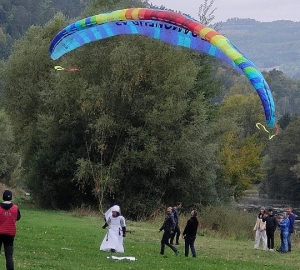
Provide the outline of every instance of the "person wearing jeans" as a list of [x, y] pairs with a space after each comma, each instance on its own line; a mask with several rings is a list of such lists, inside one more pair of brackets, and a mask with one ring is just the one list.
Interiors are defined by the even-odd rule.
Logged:
[[289, 232], [287, 240], [288, 242], [288, 252], [291, 252], [292, 245], [291, 242], [291, 235], [294, 231], [295, 214], [293, 213], [292, 212], [292, 208], [290, 207], [289, 206], [286, 210], [287, 216], [290, 222], [289, 225]]
[[199, 223], [197, 219], [197, 212], [196, 210], [192, 210], [191, 212], [191, 216], [187, 223], [183, 232], [183, 237], [185, 241], [185, 256], [188, 257], [189, 253], [189, 249], [191, 249], [192, 255], [194, 257], [196, 257], [196, 251], [194, 245], [195, 240]]
[[279, 250], [276, 250], [282, 253], [287, 253], [288, 251], [288, 243], [289, 229], [290, 221], [288, 217], [287, 216], [286, 212], [284, 212], [279, 216], [280, 220], [279, 226], [281, 231], [281, 246]]

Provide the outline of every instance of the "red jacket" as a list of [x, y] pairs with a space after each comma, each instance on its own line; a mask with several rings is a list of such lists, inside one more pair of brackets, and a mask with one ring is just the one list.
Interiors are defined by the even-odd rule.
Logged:
[[16, 234], [16, 221], [18, 220], [18, 216], [19, 210], [17, 205], [12, 205], [10, 208], [6, 209], [5, 209], [2, 207], [0, 207], [0, 234], [10, 235], [11, 236], [15, 236]]

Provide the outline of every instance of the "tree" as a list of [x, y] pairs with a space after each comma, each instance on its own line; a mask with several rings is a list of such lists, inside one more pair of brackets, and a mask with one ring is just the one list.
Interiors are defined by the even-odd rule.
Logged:
[[300, 191], [300, 184], [298, 176], [298, 157], [300, 149], [299, 148], [299, 124], [300, 122], [299, 117], [295, 117], [288, 125], [285, 130], [280, 133], [280, 136], [276, 136], [273, 141], [269, 146], [268, 165], [267, 178], [266, 176], [265, 182], [267, 193], [271, 198], [280, 198], [292, 200], [299, 200], [300, 196], [299, 189]]

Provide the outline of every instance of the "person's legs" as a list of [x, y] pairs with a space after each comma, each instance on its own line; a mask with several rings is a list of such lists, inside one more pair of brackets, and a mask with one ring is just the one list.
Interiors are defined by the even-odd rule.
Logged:
[[292, 247], [291, 242], [291, 233], [288, 233], [287, 241], [288, 245], [288, 251], [291, 251], [291, 245]]
[[258, 249], [259, 247], [260, 240], [261, 236], [259, 230], [256, 230], [255, 235], [255, 240], [254, 249]]
[[261, 236], [263, 244], [263, 250], [267, 250], [267, 238], [266, 231], [262, 231], [261, 234]]
[[191, 240], [190, 246], [193, 257], [196, 257], [196, 251], [194, 245], [195, 239], [196, 238], [192, 239]]
[[273, 230], [269, 232], [269, 243], [270, 241], [268, 248], [271, 250], [275, 249], [274, 248], [274, 231]]
[[13, 252], [13, 246], [8, 245], [4, 245], [5, 254], [6, 260], [6, 269], [9, 270], [14, 270]]
[[180, 230], [179, 226], [177, 224], [176, 229], [176, 244], [178, 245], [179, 244], [179, 240], [180, 234], [181, 233]]
[[164, 232], [164, 233], [161, 240], [161, 249], [160, 254], [163, 255], [164, 255], [165, 245], [166, 241], [168, 241], [169, 235]]
[[170, 234], [170, 244], [174, 245], [173, 244], [174, 238], [175, 238], [176, 230], [176, 228], [172, 234]]
[[288, 237], [289, 233], [287, 232], [283, 232], [285, 233], [282, 233], [283, 242], [282, 246], [282, 250], [281, 251], [285, 253], [288, 252]]
[[188, 257], [189, 253], [189, 241], [186, 237], [185, 239], [185, 256]]
[[6, 262], [6, 269], [9, 270], [14, 270], [13, 252], [13, 247], [14, 237], [8, 235], [4, 241], [4, 247]]
[[271, 232], [270, 231], [266, 231], [267, 239], [267, 248], [270, 249], [271, 249]]
[[169, 247], [174, 251], [176, 255], [178, 254], [178, 250], [171, 244], [167, 241], [165, 244], [165, 245]]

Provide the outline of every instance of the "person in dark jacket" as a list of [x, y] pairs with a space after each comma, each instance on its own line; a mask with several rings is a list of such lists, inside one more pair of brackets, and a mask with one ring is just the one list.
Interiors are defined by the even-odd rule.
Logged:
[[16, 223], [21, 217], [21, 215], [18, 206], [11, 202], [12, 198], [12, 192], [9, 190], [5, 190], [3, 194], [3, 201], [0, 205], [0, 252], [3, 244], [4, 245], [4, 249], [6, 261], [6, 270], [14, 270], [13, 251], [14, 240], [16, 233]]
[[268, 211], [268, 215], [262, 219], [266, 222], [266, 228], [267, 242], [267, 246], [270, 251], [274, 251], [274, 233], [278, 225], [277, 220], [273, 213], [273, 209], [270, 208]]
[[290, 222], [289, 224], [289, 228], [288, 241], [287, 239], [288, 243], [288, 252], [291, 252], [292, 245], [291, 240], [291, 235], [294, 231], [295, 215], [296, 214], [292, 213], [292, 209], [293, 208], [289, 207], [286, 209], [287, 217], [288, 217]]
[[196, 253], [195, 249], [194, 244], [196, 237], [198, 227], [199, 223], [197, 217], [197, 212], [196, 210], [192, 210], [191, 212], [191, 216], [187, 223], [183, 232], [183, 237], [185, 240], [185, 256], [188, 257], [189, 253], [189, 249], [191, 249], [192, 255], [194, 257], [196, 257]]
[[164, 256], [165, 246], [166, 245], [172, 249], [177, 256], [179, 253], [179, 252], [174, 246], [169, 243], [169, 240], [171, 236], [174, 232], [176, 223], [175, 222], [174, 217], [172, 212], [173, 210], [173, 208], [169, 206], [167, 209], [167, 214], [166, 216], [163, 224], [159, 230], [160, 233], [163, 229], [164, 231], [164, 233], [162, 237], [161, 244], [161, 250], [160, 254]]
[[180, 230], [179, 221], [179, 217], [180, 213], [179, 213], [181, 206], [182, 208], [182, 204], [181, 202], [177, 202], [175, 207], [173, 207], [173, 211], [175, 223], [176, 224], [175, 227], [174, 233], [172, 234], [170, 240], [170, 244], [174, 245], [173, 244], [174, 238], [176, 239], [176, 245], [179, 245], [179, 239], [181, 231]]

